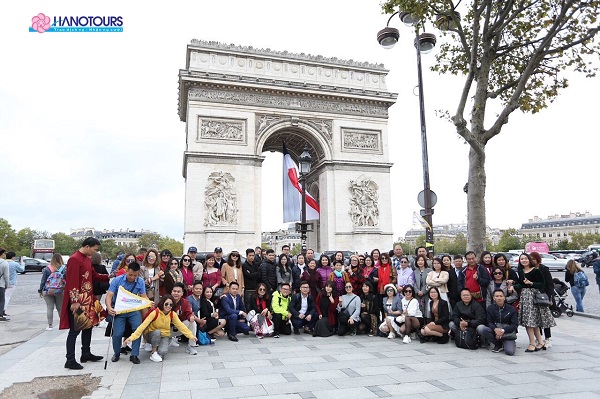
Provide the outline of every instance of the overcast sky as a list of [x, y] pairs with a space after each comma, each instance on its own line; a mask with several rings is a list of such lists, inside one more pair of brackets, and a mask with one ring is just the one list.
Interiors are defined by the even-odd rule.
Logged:
[[[295, 52], [382, 63], [389, 69], [388, 90], [399, 94], [397, 103], [390, 109], [389, 129], [392, 169], [394, 237], [402, 236], [413, 224], [412, 212], [420, 210], [415, 197], [423, 189], [415, 52], [412, 46], [413, 32], [398, 21], [392, 22], [401, 32], [401, 41], [392, 50], [383, 50], [376, 41], [376, 32], [385, 26], [388, 16], [382, 15], [377, 1], [341, 0], [291, 2], [258, 0], [217, 2], [191, 1], [168, 2], [58, 1], [1, 2], [0, 7], [0, 32], [2, 40], [0, 71], [0, 133], [2, 148], [0, 159], [0, 217], [7, 219], [15, 229], [27, 227], [55, 232], [86, 226], [101, 229], [150, 229], [182, 241], [185, 185], [182, 175], [182, 154], [185, 147], [185, 125], [177, 116], [178, 70], [185, 67], [186, 45], [194, 38]], [[600, 81], [573, 74], [570, 85], [549, 108], [536, 115], [514, 113], [500, 135], [487, 146], [487, 224], [496, 228], [518, 227], [536, 214], [541, 217], [578, 211], [598, 213], [599, 115], [595, 99], [600, 89]], [[462, 80], [439, 75], [429, 70], [434, 55], [423, 56], [425, 97], [431, 185], [438, 197], [433, 223], [466, 223], [466, 195], [461, 191], [467, 179], [468, 146], [459, 139], [452, 125], [436, 117], [434, 110], [447, 109], [454, 113]], [[123, 16], [124, 33], [28, 33], [31, 18], [39, 13], [54, 16]], [[263, 188], [281, 192], [281, 159], [279, 154], [268, 154], [263, 166]], [[282, 226], [281, 203], [263, 203], [263, 230], [275, 230]]]

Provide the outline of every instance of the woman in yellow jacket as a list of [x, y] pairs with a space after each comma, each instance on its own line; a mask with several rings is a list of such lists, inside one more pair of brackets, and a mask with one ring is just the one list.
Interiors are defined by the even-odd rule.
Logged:
[[161, 362], [168, 351], [171, 338], [171, 331], [170, 327], [171, 323], [188, 338], [194, 341], [198, 340], [185, 325], [181, 322], [176, 313], [171, 311], [174, 303], [174, 298], [170, 295], [164, 295], [161, 299], [157, 306], [153, 311], [149, 312], [144, 321], [126, 341], [127, 345], [139, 338], [147, 329], [148, 335], [148, 339], [152, 347], [150, 359], [155, 362]]

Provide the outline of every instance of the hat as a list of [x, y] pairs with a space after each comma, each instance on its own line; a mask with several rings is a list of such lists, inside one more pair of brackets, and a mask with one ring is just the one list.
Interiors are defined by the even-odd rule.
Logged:
[[214, 250], [215, 253], [219, 252], [223, 252], [222, 248], [220, 247], [216, 247]]
[[397, 294], [397, 290], [394, 284], [386, 284], [384, 288], [384, 292], [387, 292], [388, 289], [391, 288], [393, 289], [395, 294]]
[[193, 247], [189, 247], [187, 252], [189, 253], [192, 252], [196, 253], [198, 252], [196, 247], [192, 246]]

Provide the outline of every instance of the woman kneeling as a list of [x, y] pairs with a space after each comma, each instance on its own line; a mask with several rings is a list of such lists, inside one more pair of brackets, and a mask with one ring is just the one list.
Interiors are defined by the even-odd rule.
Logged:
[[431, 338], [434, 338], [440, 344], [446, 344], [449, 340], [449, 335], [448, 337], [450, 317], [448, 305], [446, 301], [440, 298], [440, 293], [437, 287], [431, 287], [428, 292], [431, 300], [429, 308], [431, 315], [431, 321], [422, 328], [420, 332], [420, 339], [422, 343], [427, 341]]
[[171, 323], [189, 339], [197, 342], [197, 338], [191, 332], [180, 320], [177, 314], [171, 311], [174, 303], [174, 298], [170, 295], [166, 295], [162, 297], [155, 310], [149, 312], [144, 321], [124, 343], [129, 346], [131, 342], [139, 338], [147, 329], [148, 333], [148, 339], [152, 347], [150, 359], [155, 362], [161, 362], [168, 351], [171, 331], [170, 326]]

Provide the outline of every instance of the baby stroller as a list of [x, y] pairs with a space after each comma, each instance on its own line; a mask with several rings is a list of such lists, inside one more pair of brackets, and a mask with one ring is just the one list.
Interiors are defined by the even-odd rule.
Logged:
[[565, 311], [568, 317], [572, 317], [574, 314], [573, 306], [566, 303], [566, 299], [568, 296], [569, 288], [566, 283], [556, 278], [553, 279], [554, 289], [554, 297], [555, 305], [551, 307], [551, 311], [552, 315], [556, 318], [560, 317]]

